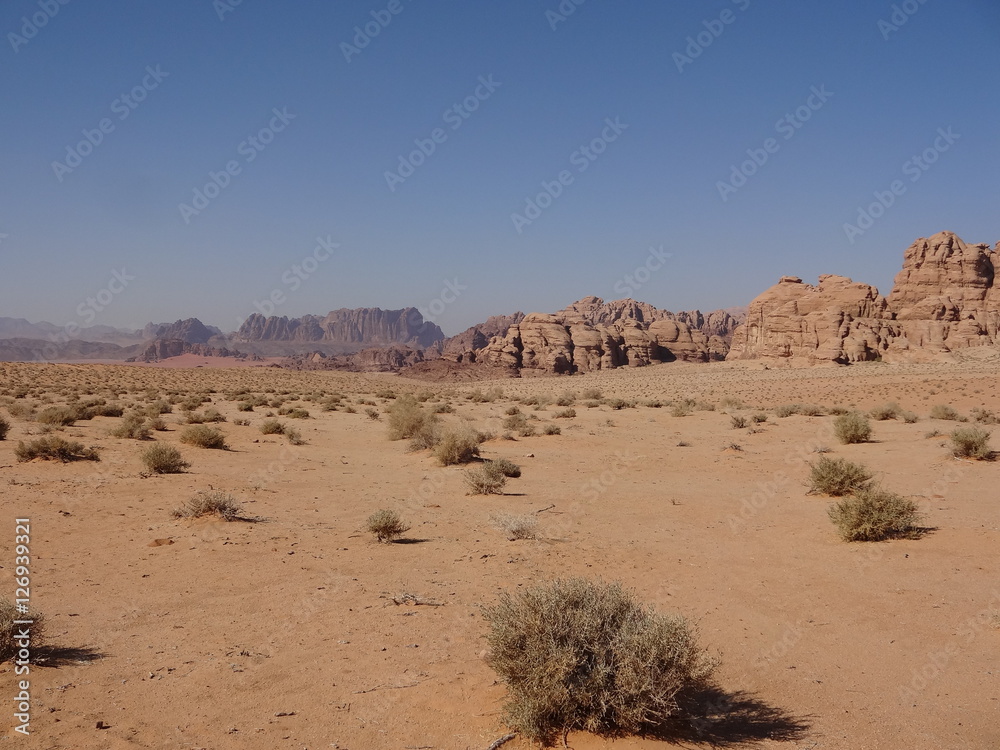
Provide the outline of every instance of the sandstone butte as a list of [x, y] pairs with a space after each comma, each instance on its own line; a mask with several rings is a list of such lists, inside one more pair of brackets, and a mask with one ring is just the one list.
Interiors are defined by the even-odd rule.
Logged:
[[881, 296], [875, 287], [835, 275], [822, 275], [817, 286], [805, 284], [798, 277], [784, 277], [750, 303], [746, 320], [734, 331], [727, 360], [783, 360], [795, 365], [872, 361], [921, 362], [954, 359], [954, 351], [976, 347], [1000, 345], [1000, 290], [994, 280], [1000, 242], [992, 251], [987, 244], [967, 244], [952, 232], [943, 232], [918, 240], [905, 251], [902, 270], [895, 277], [893, 289], [887, 297]]

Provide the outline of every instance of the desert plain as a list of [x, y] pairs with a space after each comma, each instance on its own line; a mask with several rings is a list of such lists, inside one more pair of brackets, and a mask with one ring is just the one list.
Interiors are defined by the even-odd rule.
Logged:
[[[947, 436], [961, 423], [929, 416], [934, 405], [949, 405], [963, 418], [1000, 412], [995, 349], [948, 364], [866, 364], [793, 370], [753, 362], [677, 363], [566, 376], [450, 384], [374, 375], [248, 367], [152, 368], [131, 366], [0, 363], [0, 410], [12, 427], [0, 446], [0, 483], [7, 527], [0, 538], [0, 582], [6, 597], [14, 592], [14, 518], [31, 518], [32, 608], [46, 618], [46, 645], [31, 668], [31, 738], [17, 735], [8, 709], [0, 747], [321, 750], [486, 748], [509, 732], [501, 719], [506, 689], [489, 666], [482, 609], [502, 592], [572, 575], [621, 583], [658, 611], [681, 614], [697, 625], [700, 643], [719, 660], [713, 697], [696, 705], [661, 737], [608, 738], [571, 731], [572, 748], [740, 747], [833, 750], [983, 749], [1000, 747], [1000, 462], [955, 458]], [[917, 502], [924, 519], [919, 537], [876, 542], [842, 542], [826, 513], [834, 498], [809, 492], [810, 465], [825, 454], [868, 466], [883, 486]], [[463, 465], [447, 466], [387, 435], [387, 411], [406, 393], [448, 425], [466, 422], [486, 435], [481, 458], [509, 458], [523, 470], [496, 495], [467, 495]], [[113, 437], [123, 418], [98, 416], [52, 429], [31, 416], [49, 406], [98, 399], [126, 407], [173, 402], [148, 440]], [[868, 411], [891, 401], [918, 419], [871, 419], [872, 440], [844, 446], [833, 435], [831, 409]], [[96, 447], [101, 461], [18, 461], [14, 449], [46, 432]], [[213, 450], [180, 443], [186, 406], [220, 411], [227, 450]], [[241, 503], [243, 520], [174, 518], [171, 512], [204, 491], [225, 491]], [[190, 467], [180, 474], [149, 474], [139, 457], [154, 442], [177, 446]], [[393, 543], [380, 543], [364, 530], [366, 518], [380, 508], [395, 510], [411, 528]], [[511, 540], [496, 518], [503, 513], [534, 519], [533, 538]], [[0, 689], [8, 706], [18, 680], [10, 661], [0, 666]], [[259, 429], [269, 418], [299, 431], [301, 445]], [[538, 434], [504, 436], [514, 408]], [[533, 746], [515, 736], [504, 750]]]

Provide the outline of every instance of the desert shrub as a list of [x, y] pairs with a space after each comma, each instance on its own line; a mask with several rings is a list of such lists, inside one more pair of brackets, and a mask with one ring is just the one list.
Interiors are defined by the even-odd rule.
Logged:
[[835, 435], [841, 443], [848, 444], [867, 442], [871, 437], [872, 430], [868, 419], [860, 413], [852, 412], [847, 414], [836, 417], [833, 426]]
[[496, 471], [509, 478], [517, 478], [521, 476], [521, 470], [520, 466], [505, 458], [489, 460], [488, 464]]
[[190, 467], [190, 463], [183, 459], [178, 449], [172, 446], [161, 443], [158, 443], [149, 447], [141, 454], [140, 458], [148, 471], [155, 474], [180, 473]]
[[285, 429], [285, 436], [289, 444], [299, 446], [306, 444], [306, 441], [297, 429], [289, 427]]
[[892, 402], [879, 406], [875, 407], [868, 413], [872, 418], [879, 421], [883, 421], [891, 419], [895, 419], [900, 416], [902, 411], [900, 406], [896, 402]]
[[751, 416], [751, 420], [756, 424], [761, 424], [767, 422], [768, 418], [768, 415], [764, 413], [756, 413]]
[[520, 403], [524, 405], [531, 405], [529, 406], [539, 405], [540, 401], [537, 396], [532, 395], [524, 398], [520, 399]]
[[388, 408], [388, 430], [390, 440], [396, 440], [412, 438], [422, 431], [426, 429], [436, 421], [436, 417], [421, 406], [412, 395], [407, 394], [396, 398]]
[[581, 403], [587, 408], [596, 408], [601, 405], [601, 401], [595, 400], [588, 400]]
[[973, 426], [971, 427], [958, 428], [951, 433], [952, 449], [953, 455], [959, 457], [972, 458], [980, 460], [988, 460], [993, 456], [989, 446], [990, 432], [979, 427]]
[[403, 522], [396, 511], [388, 509], [381, 509], [368, 516], [365, 525], [365, 530], [374, 535], [379, 542], [389, 542], [394, 540], [411, 528]]
[[160, 417], [156, 417], [149, 421], [149, 426], [152, 430], [159, 431], [167, 431], [167, 425], [165, 421]]
[[781, 418], [785, 418], [800, 413], [801, 406], [797, 404], [786, 404], [784, 405], [780, 405], [775, 408], [775, 415]]
[[299, 419], [305, 419], [310, 418], [310, 413], [305, 409], [296, 407], [296, 408], [285, 407], [278, 410], [280, 411], [277, 413], [281, 416], [287, 416], [288, 418]]
[[568, 407], [574, 405], [576, 398], [574, 393], [567, 391], [560, 395], [556, 400], [556, 405], [562, 407]]
[[[3, 596], [0, 600], [0, 664], [13, 659], [21, 647], [15, 638], [23, 626], [15, 625], [15, 621], [24, 619], [25, 615], [18, 612], [15, 603]], [[44, 644], [45, 625], [46, 621], [41, 613], [32, 610], [30, 617], [33, 622], [30, 628], [31, 647], [36, 650]]]
[[40, 424], [54, 426], [68, 426], [74, 424], [79, 417], [79, 413], [77, 410], [67, 406], [60, 406], [58, 407], [48, 407], [42, 410], [35, 415], [35, 421]]
[[261, 433], [266, 435], [273, 434], [284, 434], [286, 430], [285, 424], [276, 419], [267, 419], [258, 426]]
[[357, 413], [357, 409], [353, 406], [348, 404], [344, 408], [344, 412], [347, 413], [352, 414]]
[[932, 407], [930, 411], [930, 417], [934, 419], [957, 421], [965, 421], [957, 411], [952, 407], [948, 405], [939, 404]]
[[918, 415], [914, 412], [910, 411], [904, 411], [900, 413], [900, 416], [904, 422], [909, 424], [916, 423], [919, 419]]
[[495, 466], [495, 462], [487, 462], [481, 466], [464, 472], [464, 480], [469, 490], [467, 494], [478, 495], [502, 494], [507, 478], [499, 468]]
[[365, 408], [365, 413], [371, 421], [376, 421], [380, 420], [380, 414], [376, 408], [372, 407]]
[[7, 410], [11, 417], [18, 419], [29, 420], [34, 418], [36, 412], [35, 405], [28, 403], [15, 403], [8, 405]]
[[450, 429], [444, 432], [434, 449], [434, 455], [442, 466], [468, 463], [480, 455], [479, 444], [479, 435], [471, 428], [466, 426], [456, 429]]
[[573, 729], [609, 736], [639, 734], [662, 727], [678, 712], [677, 693], [707, 685], [716, 664], [697, 643], [697, 630], [681, 617], [660, 614], [640, 603], [619, 584], [572, 579], [539, 584], [514, 594], [502, 592], [498, 603], [482, 610], [487, 624], [488, 662], [509, 689], [503, 719], [528, 739], [546, 746]]
[[650, 408], [662, 408], [663, 404], [661, 400], [655, 399], [646, 399], [641, 402], [641, 405]]
[[83, 460], [100, 461], [96, 447], [85, 448], [82, 443], [66, 440], [57, 436], [47, 435], [27, 443], [19, 441], [14, 451], [16, 459], [20, 462], [24, 462], [39, 458], [46, 460], [57, 460], [65, 463], [70, 461]]
[[606, 399], [605, 403], [613, 410], [622, 410], [628, 406], [628, 402], [624, 399], [618, 397]]
[[804, 404], [802, 405], [798, 405], [798, 413], [805, 416], [822, 416], [826, 414], [826, 410], [822, 406], [811, 404]]
[[207, 408], [202, 414], [198, 416], [198, 422], [191, 422], [191, 416], [195, 416], [192, 414], [188, 416], [190, 423], [215, 423], [226, 422], [227, 418], [214, 408]]
[[521, 437], [530, 437], [536, 435], [537, 433], [536, 427], [532, 424], [525, 424], [517, 430], [517, 434]]
[[731, 408], [736, 409], [740, 409], [744, 408], [743, 402], [738, 398], [726, 396], [721, 399], [720, 398], [719, 407], [723, 409]]
[[455, 413], [455, 408], [451, 404], [447, 403], [441, 403], [435, 404], [432, 408], [432, 413]]
[[208, 427], [204, 425], [192, 425], [184, 429], [180, 435], [180, 442], [208, 449], [226, 449], [225, 436], [221, 431], [216, 428]]
[[0, 416], [0, 440], [5, 440], [10, 428], [10, 424], [7, 420]]
[[693, 406], [685, 402], [679, 402], [672, 407], [671, 412], [671, 416], [676, 417], [682, 417], [691, 415], [693, 412]]
[[241, 418], [235, 418], [232, 423], [237, 426], [249, 426], [251, 423], [249, 419]]
[[[396, 393], [390, 389], [381, 389], [375, 392], [375, 397], [388, 400], [392, 400], [397, 397]], [[425, 397], [424, 401], [428, 400]]]
[[521, 413], [519, 407], [512, 405], [506, 409], [504, 413], [508, 416], [513, 416]]
[[810, 465], [810, 491], [835, 496], [840, 496], [852, 493], [867, 486], [874, 475], [863, 465], [853, 463], [843, 458], [830, 458], [822, 455], [817, 462]]
[[552, 424], [546, 424], [543, 429], [543, 435], [557, 435], [561, 434], [561, 429], [558, 425]]
[[505, 430], [518, 430], [524, 427], [528, 424], [528, 418], [522, 413], [518, 411], [504, 418], [502, 425]]
[[147, 422], [145, 415], [141, 412], [131, 412], [125, 416], [120, 424], [110, 432], [111, 436], [119, 438], [124, 438], [141, 440], [145, 440], [150, 438], [151, 429]]
[[232, 495], [221, 491], [202, 491], [171, 512], [171, 516], [175, 518], [197, 518], [214, 515], [226, 521], [235, 521], [241, 519], [242, 509], [240, 505]]
[[503, 531], [509, 541], [532, 539], [536, 538], [538, 525], [538, 521], [536, 515], [518, 515], [501, 513], [492, 517], [491, 521], [495, 527]]
[[737, 415], [731, 415], [731, 424], [732, 428], [737, 429], [741, 429], [747, 427], [748, 421], [746, 417]]
[[408, 450], [413, 451], [417, 451], [431, 449], [437, 445], [441, 438], [441, 432], [440, 423], [435, 419], [427, 419], [410, 438], [408, 445]]
[[241, 412], [253, 412], [254, 408], [254, 404], [248, 401], [244, 401], [237, 404], [237, 410]]
[[972, 417], [975, 422], [982, 424], [1000, 424], [1000, 419], [993, 412], [980, 407], [974, 407], [972, 410]]
[[577, 414], [574, 408], [567, 408], [555, 412], [553, 416], [556, 418], [575, 418]]
[[893, 537], [915, 537], [921, 517], [914, 501], [878, 487], [868, 486], [832, 505], [827, 513], [844, 541], [877, 541]]
[[597, 388], [585, 388], [581, 393], [581, 398], [587, 400], [598, 400], [602, 399], [603, 395], [601, 390]]

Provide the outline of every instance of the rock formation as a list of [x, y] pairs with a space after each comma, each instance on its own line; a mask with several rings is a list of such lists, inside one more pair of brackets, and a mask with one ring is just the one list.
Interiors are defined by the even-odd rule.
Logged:
[[170, 324], [156, 324], [150, 323], [145, 326], [142, 332], [145, 339], [150, 340], [162, 339], [169, 340], [178, 340], [193, 344], [206, 344], [214, 336], [220, 333], [219, 329], [206, 326], [196, 318], [183, 319]]
[[505, 336], [510, 327], [521, 322], [525, 316], [519, 311], [511, 315], [505, 315], [491, 316], [483, 323], [473, 326], [459, 334], [444, 340], [441, 347], [441, 354], [442, 358], [458, 363], [475, 361], [475, 350], [484, 348], [494, 336]]
[[372, 347], [347, 355], [329, 356], [317, 350], [308, 354], [289, 357], [281, 363], [284, 368], [299, 370], [341, 370], [355, 372], [396, 372], [424, 361], [423, 350], [397, 346], [387, 347]]
[[242, 342], [289, 341], [302, 342], [327, 342], [351, 347], [379, 345], [403, 345], [423, 348], [432, 346], [445, 339], [438, 325], [424, 321], [419, 311], [412, 307], [399, 310], [385, 310], [377, 308], [337, 309], [324, 316], [306, 315], [300, 318], [268, 317], [255, 313], [249, 316], [233, 336], [233, 341]]
[[1000, 344], [1000, 295], [995, 284], [996, 251], [983, 244], [969, 246], [953, 233], [945, 232], [917, 240], [904, 254], [903, 266], [888, 297], [882, 297], [874, 287], [839, 276], [821, 276], [817, 287], [803, 283], [797, 277], [785, 277], [750, 303], [746, 322], [735, 330], [727, 359], [771, 359], [805, 363], [846, 363], [871, 360], [906, 361], [934, 359], [966, 347]]

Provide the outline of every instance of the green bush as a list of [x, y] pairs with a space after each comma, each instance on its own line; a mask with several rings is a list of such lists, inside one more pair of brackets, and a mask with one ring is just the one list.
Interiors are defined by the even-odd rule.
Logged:
[[992, 452], [989, 446], [990, 432], [979, 427], [972, 427], [958, 428], [951, 433], [952, 449], [953, 453], [956, 457], [971, 458], [979, 460], [988, 460], [992, 458]]
[[225, 441], [225, 436], [221, 431], [216, 428], [208, 427], [204, 425], [192, 425], [184, 429], [180, 435], [180, 442], [207, 449], [218, 449], [223, 450], [228, 448]]
[[650, 732], [664, 727], [679, 711], [677, 696], [683, 690], [707, 686], [716, 664], [697, 643], [697, 631], [683, 617], [660, 614], [640, 603], [618, 583], [605, 584], [576, 578], [540, 584], [512, 594], [504, 591], [497, 604], [483, 608], [487, 624], [488, 662], [509, 689], [503, 720], [531, 741], [547, 746], [573, 729], [612, 737]]
[[161, 443], [157, 443], [147, 448], [139, 457], [150, 473], [158, 474], [179, 473], [190, 467], [190, 463], [184, 460], [177, 448]]
[[857, 412], [852, 412], [835, 418], [833, 427], [835, 435], [841, 443], [848, 444], [869, 442], [872, 432], [868, 419], [863, 415]]
[[816, 463], [810, 465], [811, 470], [810, 479], [811, 491], [834, 496], [841, 496], [849, 494], [867, 486], [873, 477], [872, 473], [862, 465], [853, 463], [843, 458], [830, 458], [822, 455]]
[[396, 511], [388, 509], [381, 509], [369, 516], [365, 524], [365, 530], [373, 534], [379, 542], [391, 542], [410, 529], [401, 519]]
[[100, 461], [96, 447], [85, 448], [82, 443], [66, 440], [60, 437], [48, 435], [27, 443], [19, 441], [14, 451], [16, 459], [20, 462], [25, 462], [38, 458], [45, 460], [57, 460], [65, 463], [70, 461], [83, 460]]
[[893, 537], [916, 537], [921, 519], [916, 503], [897, 494], [872, 486], [868, 486], [832, 505], [827, 513], [844, 541], [878, 541]]

